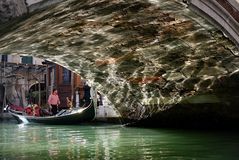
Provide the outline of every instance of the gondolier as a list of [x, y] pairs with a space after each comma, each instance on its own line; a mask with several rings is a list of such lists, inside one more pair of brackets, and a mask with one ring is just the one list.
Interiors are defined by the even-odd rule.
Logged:
[[49, 95], [48, 102], [49, 106], [50, 104], [52, 114], [54, 115], [57, 114], [58, 105], [60, 105], [60, 100], [58, 95], [58, 91], [55, 89], [54, 88], [51, 95]]
[[59, 124], [63, 125], [68, 124], [77, 124], [92, 121], [95, 117], [95, 109], [93, 101], [91, 100], [90, 104], [88, 106], [80, 107], [74, 107], [71, 109], [65, 109], [53, 116], [49, 116], [49, 115], [44, 116], [26, 115], [27, 114], [23, 111], [17, 111], [10, 107], [8, 111], [19, 123], [30, 123], [49, 124]]

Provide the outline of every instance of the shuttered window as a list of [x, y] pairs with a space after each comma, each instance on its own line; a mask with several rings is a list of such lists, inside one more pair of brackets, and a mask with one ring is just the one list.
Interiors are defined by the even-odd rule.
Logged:
[[29, 56], [23, 56], [22, 59], [22, 63], [27, 64], [33, 64], [33, 57]]
[[1, 62], [7, 62], [8, 60], [8, 56], [6, 55], [2, 55], [1, 60]]
[[70, 84], [71, 82], [71, 71], [65, 68], [63, 68], [63, 75], [62, 73], [63, 77], [63, 84]]

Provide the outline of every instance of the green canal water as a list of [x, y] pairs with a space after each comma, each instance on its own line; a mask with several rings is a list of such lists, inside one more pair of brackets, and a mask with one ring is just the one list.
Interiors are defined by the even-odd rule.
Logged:
[[207, 159], [218, 160], [222, 159], [229, 160], [239, 158], [239, 139], [238, 133], [234, 132], [204, 131], [175, 130], [161, 129], [128, 128], [120, 125], [98, 125], [94, 124], [82, 125], [74, 125], [68, 126], [64, 125], [58, 126], [36, 125], [26, 125], [11, 123], [0, 123], [0, 160], [17, 159], [17, 160], [26, 159], [32, 160], [43, 159], [60, 159], [64, 160], [81, 159], [105, 160], [116, 159], [142, 160], [147, 159], [175, 159], [179, 160], [188, 159], [194, 160], [201, 159]]

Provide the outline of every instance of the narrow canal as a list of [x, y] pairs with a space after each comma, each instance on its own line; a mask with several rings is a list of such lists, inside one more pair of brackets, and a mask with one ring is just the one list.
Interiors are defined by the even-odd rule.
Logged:
[[84, 125], [58, 126], [36, 125], [26, 125], [11, 123], [0, 123], [0, 158], [5, 160], [14, 159], [22, 160], [29, 159], [33, 160], [40, 159], [61, 159], [65, 160], [78, 159], [92, 159], [97, 160], [106, 159], [104, 160], [113, 159], [133, 159], [137, 160], [146, 159], [190, 159], [194, 160], [199, 159], [206, 159], [217, 160], [224, 159], [229, 160], [234, 159], [238, 159], [239, 155], [238, 149], [239, 147], [239, 142], [238, 133], [221, 131], [201, 131], [179, 130], [157, 129], [129, 128], [118, 125], [99, 125], [93, 124]]

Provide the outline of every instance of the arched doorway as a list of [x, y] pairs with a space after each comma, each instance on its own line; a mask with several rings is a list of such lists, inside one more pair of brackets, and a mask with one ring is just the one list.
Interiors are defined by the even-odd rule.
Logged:
[[32, 85], [29, 89], [29, 91], [26, 97], [27, 97], [29, 105], [30, 104], [39, 104], [43, 105], [47, 103], [46, 100], [46, 87], [45, 83], [36, 83]]

